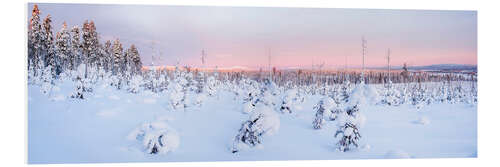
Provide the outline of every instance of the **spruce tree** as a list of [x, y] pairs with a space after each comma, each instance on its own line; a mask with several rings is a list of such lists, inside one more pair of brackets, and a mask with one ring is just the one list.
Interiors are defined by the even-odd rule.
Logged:
[[62, 28], [60, 31], [57, 35], [56, 39], [56, 43], [57, 49], [56, 54], [61, 66], [62, 70], [71, 69], [73, 68], [71, 63], [69, 63], [72, 55], [71, 52], [71, 47], [70, 45], [71, 41], [69, 32], [67, 29], [67, 25], [65, 21]]
[[71, 70], [76, 70], [79, 65], [80, 65], [82, 57], [82, 46], [80, 42], [80, 30], [78, 26], [74, 26], [71, 31], [71, 47], [72, 57], [70, 57], [69, 62], [71, 64], [70, 67]]
[[103, 54], [104, 60], [104, 67], [105, 71], [111, 71], [111, 70], [113, 67], [113, 53], [112, 44], [110, 40], [107, 40], [104, 45], [104, 56]]
[[55, 79], [56, 71], [60, 69], [59, 68], [56, 64], [57, 62], [55, 54], [54, 41], [54, 39], [52, 27], [51, 22], [52, 24], [52, 20], [50, 15], [47, 15], [45, 19], [44, 18], [43, 26], [44, 32], [43, 30], [44, 37], [43, 46], [42, 44], [44, 51], [44, 58], [45, 66], [49, 66], [49, 65], [53, 67], [51, 72], [53, 76]]
[[[33, 71], [33, 75], [35, 76], [39, 75], [38, 73], [38, 69], [41, 68], [39, 65], [42, 57], [41, 54], [43, 38], [44, 38], [42, 30], [42, 26], [40, 22], [40, 10], [38, 9], [38, 5], [35, 4], [32, 11], [32, 18], [30, 19], [29, 30], [29, 34], [28, 41], [29, 45], [28, 52], [29, 50], [28, 59], [28, 68], [34, 69]], [[33, 68], [30, 67], [33, 66]]]
[[113, 74], [117, 74], [121, 73], [122, 69], [123, 57], [123, 49], [122, 45], [119, 40], [120, 39], [116, 39], [113, 44], [113, 55], [114, 63], [113, 70]]

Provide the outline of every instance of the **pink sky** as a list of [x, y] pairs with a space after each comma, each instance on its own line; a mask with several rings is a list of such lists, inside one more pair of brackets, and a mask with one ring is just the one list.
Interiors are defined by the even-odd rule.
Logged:
[[[44, 18], [47, 13], [52, 15], [55, 29], [59, 30], [63, 21], [67, 21], [70, 26], [82, 24], [85, 19], [95, 20], [98, 32], [103, 39], [119, 38], [127, 48], [132, 43], [137, 45], [144, 64], [151, 64], [151, 42], [156, 40], [155, 51], [163, 53], [161, 62], [157, 60], [156, 64], [173, 65], [178, 62], [183, 65], [201, 66], [201, 50], [207, 50], [207, 66], [230, 66], [267, 67], [267, 49], [271, 47], [272, 65], [279, 67], [310, 67], [312, 63], [318, 64], [323, 63], [332, 68], [344, 67], [346, 55], [349, 67], [359, 67], [361, 63], [361, 39], [363, 35], [368, 41], [366, 62], [367, 66], [386, 66], [386, 49], [391, 48], [391, 65], [399, 66], [406, 62], [411, 65], [450, 64], [477, 64], [477, 12], [471, 11], [388, 10], [352, 9], [269, 8], [243, 7], [161, 6], [131, 5], [55, 4], [38, 4]], [[33, 4], [29, 4], [29, 9], [32, 9]]]

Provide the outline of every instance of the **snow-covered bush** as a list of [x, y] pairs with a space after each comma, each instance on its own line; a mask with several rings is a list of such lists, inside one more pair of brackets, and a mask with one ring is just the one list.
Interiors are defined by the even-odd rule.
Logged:
[[278, 131], [280, 126], [280, 121], [279, 116], [268, 107], [264, 105], [259, 105], [253, 113], [251, 114], [249, 119], [243, 123], [237, 135], [234, 140], [232, 149], [232, 153], [235, 153], [247, 147], [253, 147], [258, 145], [262, 143], [262, 138], [267, 135], [271, 135]]
[[131, 132], [128, 136], [128, 140], [141, 142], [140, 143], [142, 147], [143, 151], [149, 154], [164, 154], [169, 152], [174, 151], [178, 148], [180, 140], [178, 135], [176, 131], [170, 127], [164, 122], [160, 121], [150, 123], [145, 123]]
[[129, 88], [128, 91], [132, 93], [136, 93], [140, 92], [141, 88], [141, 86], [142, 86], [144, 82], [142, 76], [138, 75], [134, 75], [131, 80], [129, 84]]

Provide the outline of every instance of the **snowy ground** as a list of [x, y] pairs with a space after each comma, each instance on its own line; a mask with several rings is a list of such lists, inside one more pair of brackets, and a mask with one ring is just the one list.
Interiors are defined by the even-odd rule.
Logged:
[[[366, 123], [360, 130], [362, 136], [360, 148], [349, 152], [338, 152], [335, 148], [334, 134], [336, 130], [335, 122], [328, 122], [322, 130], [313, 130], [312, 123], [315, 112], [312, 107], [322, 97], [318, 96], [307, 97], [300, 110], [289, 114], [280, 114], [280, 129], [274, 135], [265, 137], [261, 147], [246, 150], [233, 154], [230, 149], [242, 122], [248, 119], [248, 115], [241, 112], [242, 104], [233, 100], [233, 94], [220, 91], [217, 97], [208, 98], [201, 108], [193, 107], [187, 111], [170, 111], [166, 94], [155, 95], [147, 92], [133, 94], [108, 88], [102, 89], [97, 87], [94, 94], [85, 100], [76, 100], [68, 97], [75, 88], [67, 84], [62, 84], [48, 95], [41, 93], [39, 86], [28, 85], [28, 163], [80, 163], [119, 162], [224, 161], [281, 160], [316, 160], [382, 158], [422, 158], [477, 157], [477, 106], [468, 104], [432, 104], [417, 111], [414, 106], [404, 105], [393, 107], [379, 105], [363, 108], [361, 112], [366, 116]], [[156, 121], [165, 122], [177, 131], [180, 141], [178, 148], [174, 151], [166, 154], [152, 155], [144, 153], [135, 141], [128, 140], [127, 136], [141, 124]]]

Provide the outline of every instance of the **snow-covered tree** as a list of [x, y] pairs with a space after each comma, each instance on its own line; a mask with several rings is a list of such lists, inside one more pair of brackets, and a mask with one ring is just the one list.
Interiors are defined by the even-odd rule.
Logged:
[[187, 95], [186, 88], [187, 82], [185, 78], [182, 76], [184, 75], [177, 67], [175, 73], [175, 77], [168, 86], [170, 102], [171, 105], [174, 110], [183, 109], [187, 108], [188, 103], [187, 105], [186, 96]]
[[52, 71], [52, 67], [53, 66], [49, 65], [48, 66], [44, 68], [41, 78], [42, 86], [41, 84], [41, 89], [40, 89], [42, 93], [47, 94], [50, 92], [54, 84], [53, 79]]
[[52, 74], [55, 79], [56, 75], [57, 74], [58, 74], [60, 69], [59, 68], [57, 64], [58, 60], [56, 60], [54, 44], [54, 40], [53, 31], [51, 23], [52, 23], [52, 19], [50, 15], [47, 15], [45, 19], [44, 18], [43, 27], [44, 31], [43, 32], [44, 37], [43, 44], [42, 46], [45, 52], [44, 53], [44, 58], [45, 66], [52, 66]]
[[258, 103], [258, 97], [260, 93], [260, 89], [258, 88], [258, 84], [256, 81], [250, 80], [245, 80], [243, 83], [245, 87], [244, 93], [242, 94], [243, 104], [243, 113], [251, 113], [254, 109], [255, 108], [257, 103]]
[[205, 93], [206, 86], [205, 83], [206, 83], [205, 80], [205, 74], [203, 72], [199, 71], [198, 73], [197, 71], [196, 81], [197, 79], [196, 86], [197, 88], [196, 93], [200, 94], [201, 93]]
[[254, 147], [261, 144], [263, 140], [263, 137], [267, 135], [271, 135], [279, 130], [280, 125], [280, 121], [279, 117], [276, 113], [272, 111], [272, 109], [266, 106], [261, 104], [256, 108], [255, 112], [252, 113], [247, 121], [243, 122], [239, 131], [234, 140], [232, 149], [232, 153], [235, 153], [243, 149], [250, 147]]
[[336, 105], [334, 101], [334, 100], [329, 97], [323, 97], [314, 107], [313, 109], [316, 110], [315, 118], [313, 122], [313, 128], [316, 129], [321, 129], [325, 121], [325, 117], [327, 117], [332, 120], [335, 120], [337, 117], [339, 110], [334, 110], [336, 109]]
[[208, 95], [214, 97], [212, 96], [216, 96], [217, 88], [217, 82], [214, 76], [211, 76], [207, 78], [207, 83], [206, 81], [207, 86], [206, 87], [206, 91]]
[[339, 113], [337, 118], [338, 124], [338, 128], [335, 134], [335, 137], [338, 138], [337, 146], [338, 150], [344, 152], [350, 150], [351, 146], [358, 147], [361, 136], [359, 129], [364, 123], [365, 118], [360, 111], [360, 107], [365, 106], [368, 104], [377, 102], [378, 101], [376, 92], [367, 85], [366, 86], [362, 80], [352, 91], [346, 104], [345, 112]]
[[130, 65], [132, 70], [132, 74], [140, 74], [142, 68], [142, 64], [139, 53], [135, 45], [132, 44], [128, 50], [128, 52], [127, 50], [130, 60]]
[[116, 39], [113, 44], [113, 48], [112, 46], [113, 51], [114, 63], [113, 70], [113, 74], [120, 74], [122, 73], [122, 69], [123, 57], [123, 49], [122, 45], [119, 40], [120, 39]]
[[111, 69], [113, 69], [113, 51], [112, 44], [110, 40], [107, 40], [104, 45], [103, 51], [104, 51], [103, 55], [104, 63], [103, 65], [105, 70], [107, 71], [111, 71]]
[[71, 68], [70, 69], [72, 70], [77, 68], [81, 62], [82, 49], [80, 41], [80, 31], [78, 26], [74, 26], [71, 31], [71, 51], [73, 56], [68, 60]]
[[359, 141], [361, 137], [361, 135], [359, 131], [359, 124], [357, 124], [356, 115], [352, 115], [352, 114], [356, 114], [359, 110], [359, 109], [356, 104], [355, 106], [351, 107], [347, 110], [347, 113], [343, 113], [340, 118], [341, 121], [340, 121], [338, 130], [336, 131], [335, 136], [336, 137], [340, 136], [340, 139], [337, 144], [337, 149], [340, 151], [344, 152], [348, 151], [352, 149], [351, 146], [358, 147], [359, 147]]
[[421, 84], [420, 83], [416, 86], [414, 86], [411, 96], [411, 104], [415, 106], [418, 110], [419, 109], [426, 103], [425, 96], [425, 90]]
[[83, 99], [87, 98], [86, 95], [87, 90], [89, 86], [88, 83], [89, 85], [88, 79], [85, 78], [85, 64], [80, 64], [77, 69], [77, 74], [75, 82], [76, 86], [75, 92], [71, 95], [72, 98]]
[[144, 84], [143, 77], [139, 75], [134, 75], [131, 80], [130, 82], [128, 91], [132, 93], [136, 93], [140, 92], [142, 85]]
[[38, 65], [40, 64], [44, 64], [38, 62], [42, 60], [42, 49], [44, 37], [42, 28], [42, 24], [40, 22], [40, 10], [38, 9], [38, 5], [35, 4], [32, 11], [32, 18], [30, 19], [28, 35], [28, 69], [33, 69], [33, 76], [38, 76], [37, 70], [43, 67]]
[[292, 113], [292, 112], [294, 109], [294, 104], [297, 100], [298, 93], [296, 89], [289, 89], [291, 90], [287, 90], [286, 94], [283, 98], [281, 104], [280, 111], [283, 113]]
[[146, 153], [151, 154], [163, 154], [174, 151], [178, 148], [180, 141], [179, 136], [175, 130], [169, 126], [165, 122], [159, 121], [154, 122], [141, 124], [141, 126], [135, 129], [128, 135], [127, 139], [133, 141], [137, 141], [141, 143], [142, 148]]
[[70, 63], [69, 63], [72, 56], [71, 51], [71, 38], [68, 30], [67, 29], [67, 25], [64, 21], [62, 29], [58, 33], [56, 37], [56, 55], [62, 70], [73, 69], [72, 65], [74, 64]]
[[342, 91], [340, 91], [342, 99], [341, 100], [345, 102], [347, 102], [349, 98], [349, 94], [350, 88], [349, 90], [350, 85], [350, 81], [346, 79], [346, 81], [345, 79], [342, 85], [341, 90]]
[[385, 104], [390, 106], [394, 106], [399, 105], [397, 92], [394, 89], [394, 85], [393, 87], [392, 81], [389, 80], [387, 84], [384, 87], [384, 91], [382, 100], [382, 104]]

